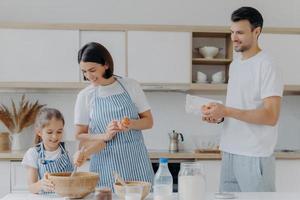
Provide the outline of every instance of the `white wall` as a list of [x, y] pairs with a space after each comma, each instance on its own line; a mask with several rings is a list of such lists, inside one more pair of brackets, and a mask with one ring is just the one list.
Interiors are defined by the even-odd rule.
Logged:
[[[151, 106], [154, 117], [154, 127], [150, 130], [144, 131], [145, 144], [146, 143], [148, 149], [168, 149], [168, 142], [169, 142], [167, 133], [172, 131], [174, 129], [184, 134], [185, 138], [183, 149], [193, 149], [200, 145], [207, 140], [215, 140], [219, 138], [222, 126], [203, 123], [197, 116], [186, 114], [184, 110], [186, 93], [177, 92], [146, 92], [147, 97]], [[284, 96], [281, 115], [279, 123], [279, 135], [277, 148], [289, 148], [300, 149], [300, 108], [299, 104], [300, 100], [300, 96]], [[65, 140], [69, 141], [74, 140], [73, 109], [76, 97], [77, 91], [44, 91], [39, 93], [33, 92], [27, 92], [26, 95], [31, 101], [39, 100], [39, 103], [46, 104], [50, 107], [55, 107], [62, 111], [66, 119], [65, 133]], [[0, 102], [6, 105], [10, 105], [10, 101], [11, 97], [17, 103], [20, 99], [23, 91], [19, 92], [11, 92], [7, 93], [2, 91], [0, 93]], [[224, 95], [210, 95], [197, 93], [194, 95], [199, 95], [224, 101]], [[32, 142], [33, 134], [28, 134], [24, 139], [27, 145]], [[5, 130], [1, 123], [0, 128], [0, 132]]]
[[186, 25], [219, 25], [223, 26], [229, 24], [232, 11], [242, 6], [253, 6], [259, 9], [263, 14], [266, 26], [283, 27], [300, 27], [300, 0], [204, 0], [108, 0], [55, 0], [25, 0], [0, 0], [0, 21], [23, 22], [40, 22], [63, 23], [89, 23], [112, 24], [153, 24]]

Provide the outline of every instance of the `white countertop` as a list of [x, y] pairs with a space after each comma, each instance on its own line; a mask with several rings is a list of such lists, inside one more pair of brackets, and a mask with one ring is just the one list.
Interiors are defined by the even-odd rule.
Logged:
[[[239, 200], [300, 200], [300, 193], [279, 193], [276, 192], [272, 193], [235, 193], [236, 198], [234, 199]], [[16, 193], [12, 193], [5, 196], [2, 200], [64, 200], [68, 198], [62, 198], [55, 195], [41, 195], [31, 194], [28, 192], [20, 192]], [[206, 200], [215, 200], [214, 195], [215, 194], [208, 194]], [[92, 194], [85, 198], [85, 199], [90, 200], [94, 199]], [[174, 194], [173, 200], [177, 200], [177, 194]], [[152, 200], [151, 195], [145, 200]], [[113, 199], [114, 200], [118, 200], [118, 199], [115, 195]]]

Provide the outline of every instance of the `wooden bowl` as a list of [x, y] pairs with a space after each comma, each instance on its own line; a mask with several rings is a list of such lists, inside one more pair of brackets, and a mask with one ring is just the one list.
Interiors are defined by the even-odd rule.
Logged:
[[49, 179], [54, 182], [55, 189], [55, 193], [59, 195], [59, 196], [71, 198], [82, 198], [86, 196], [90, 193], [94, 191], [97, 184], [99, 180], [99, 174], [90, 172], [77, 172], [71, 177], [70, 178], [71, 173], [50, 173], [49, 175]]
[[[151, 183], [147, 182], [139, 181], [126, 181], [125, 180], [126, 184], [131, 185], [141, 185], [143, 186], [142, 199], [142, 200], [146, 198], [150, 192], [151, 188]], [[120, 199], [125, 199], [125, 187], [121, 185], [122, 184], [118, 182], [114, 184], [114, 188], [115, 192]]]

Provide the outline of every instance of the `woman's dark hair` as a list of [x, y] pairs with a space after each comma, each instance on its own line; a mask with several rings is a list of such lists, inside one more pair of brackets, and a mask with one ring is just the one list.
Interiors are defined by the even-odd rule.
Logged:
[[108, 67], [105, 72], [103, 76], [103, 77], [107, 79], [113, 76], [114, 68], [113, 60], [111, 55], [107, 49], [102, 45], [98, 43], [94, 42], [93, 42], [85, 44], [79, 51], [78, 54], [78, 63], [83, 62], [92, 62], [97, 63], [103, 65], [107, 65]]
[[258, 27], [260, 27], [262, 30], [263, 24], [263, 18], [260, 12], [254, 8], [250, 7], [242, 7], [236, 10], [232, 13], [231, 18], [232, 22], [237, 22], [241, 20], [248, 20], [251, 25], [252, 30]]

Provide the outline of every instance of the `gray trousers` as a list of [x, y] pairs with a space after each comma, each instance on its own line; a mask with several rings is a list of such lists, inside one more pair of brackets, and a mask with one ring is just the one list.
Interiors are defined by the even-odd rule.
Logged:
[[273, 155], [269, 157], [255, 157], [245, 156], [227, 153], [223, 151], [222, 157], [222, 161], [220, 183], [220, 192], [275, 192], [275, 158]]

